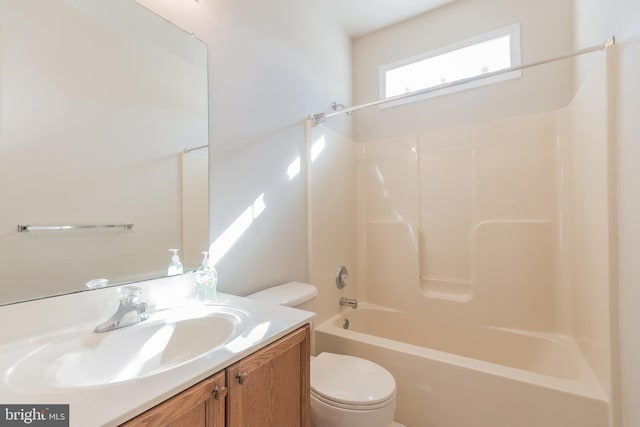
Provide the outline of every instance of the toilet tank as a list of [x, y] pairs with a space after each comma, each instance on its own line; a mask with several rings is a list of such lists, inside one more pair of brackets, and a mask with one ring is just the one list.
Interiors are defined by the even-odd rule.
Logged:
[[274, 304], [300, 308], [302, 304], [311, 300], [317, 296], [318, 292], [315, 286], [307, 283], [295, 282], [289, 282], [287, 283], [271, 287], [249, 295], [246, 297]]

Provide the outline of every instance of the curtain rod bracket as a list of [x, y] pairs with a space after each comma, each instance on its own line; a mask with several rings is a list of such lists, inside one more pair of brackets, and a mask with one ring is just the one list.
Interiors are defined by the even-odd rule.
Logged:
[[308, 119], [312, 121], [314, 126], [316, 126], [322, 123], [326, 120], [326, 114], [324, 113], [318, 113], [314, 114], [310, 114]]
[[345, 105], [337, 103], [338, 102], [333, 102], [331, 106], [331, 108], [333, 111], [337, 111], [339, 109], [341, 110], [346, 108]]
[[[326, 121], [327, 115], [326, 113], [317, 113], [315, 114], [310, 114], [308, 119], [312, 121], [314, 126], [316, 126]], [[347, 108], [344, 104], [337, 103], [336, 101], [331, 104], [331, 109], [335, 112], [339, 112]], [[350, 116], [351, 112], [345, 112]]]
[[609, 48], [610, 47], [616, 44], [616, 41], [615, 36], [612, 36], [611, 38], [606, 41], [603, 45], [603, 49]]

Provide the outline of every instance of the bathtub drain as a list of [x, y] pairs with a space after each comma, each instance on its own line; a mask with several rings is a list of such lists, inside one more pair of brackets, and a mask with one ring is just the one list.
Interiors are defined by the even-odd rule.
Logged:
[[342, 325], [344, 329], [348, 329], [350, 324], [349, 320], [346, 318], [345, 318]]

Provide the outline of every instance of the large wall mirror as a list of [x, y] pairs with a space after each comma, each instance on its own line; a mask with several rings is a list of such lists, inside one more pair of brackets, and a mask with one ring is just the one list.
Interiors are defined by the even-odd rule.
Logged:
[[[106, 279], [110, 285], [166, 276], [172, 248], [178, 248], [186, 271], [198, 267], [201, 252], [208, 249], [208, 152], [207, 49], [205, 44], [131, 0], [0, 0], [0, 305], [88, 289], [87, 284], [96, 279]], [[18, 226], [71, 226], [116, 225], [112, 227], [18, 231]]]

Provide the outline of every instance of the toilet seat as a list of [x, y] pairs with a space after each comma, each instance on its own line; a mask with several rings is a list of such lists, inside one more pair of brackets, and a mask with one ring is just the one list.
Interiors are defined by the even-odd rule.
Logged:
[[321, 353], [311, 361], [311, 392], [312, 396], [330, 405], [351, 410], [370, 410], [382, 407], [386, 405], [395, 398], [396, 386], [394, 378], [386, 369], [375, 363], [361, 358], [345, 355], [341, 355], [330, 353]]
[[316, 393], [312, 389], [311, 394], [311, 398], [317, 400], [333, 407], [338, 408], [345, 409], [353, 411], [370, 411], [387, 406], [395, 397], [395, 392], [388, 400], [375, 404], [368, 404], [361, 405], [347, 404], [326, 398]]

